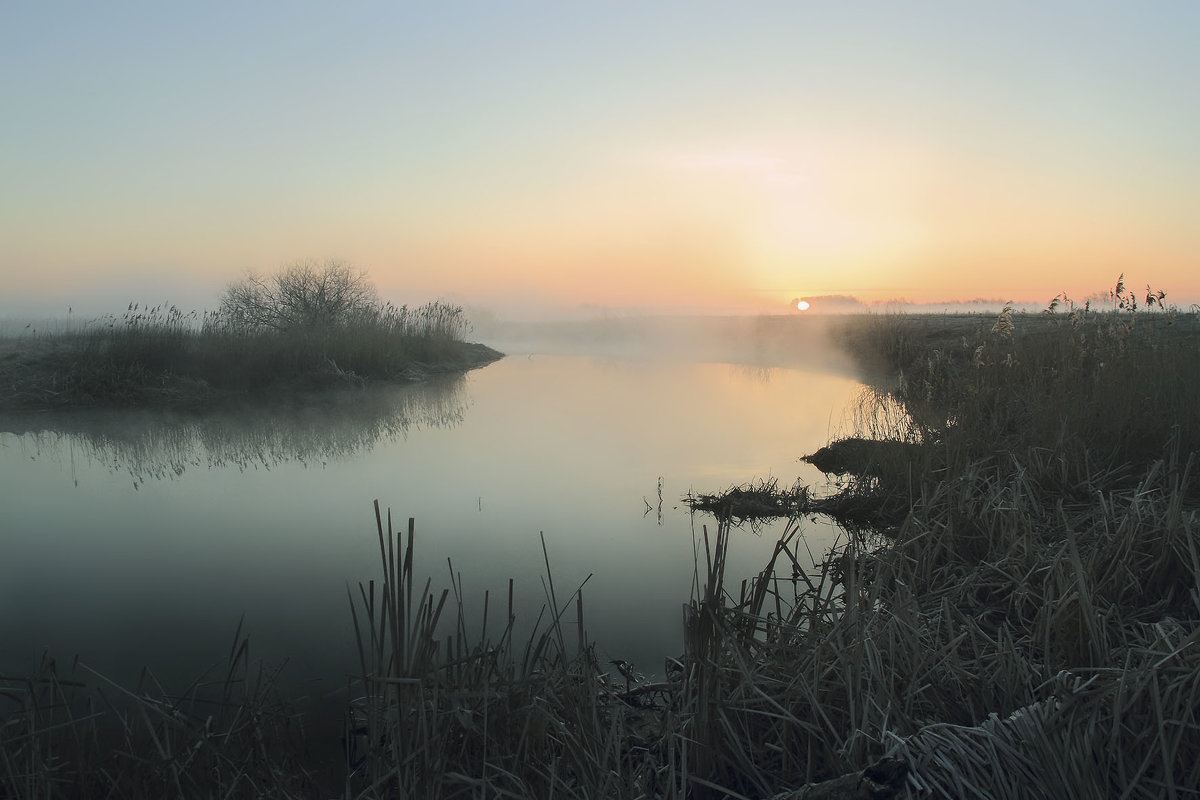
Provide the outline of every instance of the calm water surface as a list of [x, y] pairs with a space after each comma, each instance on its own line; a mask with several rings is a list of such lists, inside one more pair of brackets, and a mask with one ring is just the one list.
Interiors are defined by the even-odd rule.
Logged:
[[[796, 458], [819, 448], [838, 430], [861, 385], [845, 376], [794, 369], [757, 369], [724, 364], [604, 360], [573, 356], [512, 356], [464, 377], [294, 407], [201, 417], [130, 413], [0, 420], [0, 548], [0, 672], [29, 672], [45, 650], [65, 661], [77, 655], [92, 668], [126, 682], [147, 665], [166, 682], [189, 681], [224, 658], [242, 615], [253, 656], [274, 663], [286, 658], [285, 679], [323, 691], [341, 688], [357, 663], [346, 589], [379, 573], [373, 501], [391, 509], [399, 527], [416, 517], [417, 575], [449, 587], [448, 558], [465, 586], [469, 617], [480, 610], [485, 589], [499, 600], [514, 577], [519, 618], [532, 623], [544, 601], [542, 531], [560, 598], [585, 581], [585, 626], [605, 657], [629, 660], [651, 675], [681, 648], [680, 618], [693, 580], [695, 536], [712, 518], [689, 515], [679, 498], [763, 477], [823, 483], [823, 476]], [[730, 574], [741, 579], [761, 569], [775, 540], [771, 530], [736, 534], [728, 562]], [[805, 522], [809, 547], [818, 555], [838, 533], [830, 524]]]

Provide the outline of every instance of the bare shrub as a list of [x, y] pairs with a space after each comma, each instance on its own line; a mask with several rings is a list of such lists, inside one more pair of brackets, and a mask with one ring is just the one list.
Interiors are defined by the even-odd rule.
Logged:
[[323, 262], [305, 261], [294, 264], [273, 276], [265, 277], [253, 274], [228, 286], [220, 304], [220, 318], [223, 323], [237, 329], [287, 331], [303, 328], [327, 328], [356, 322], [363, 318], [378, 315], [383, 307], [375, 288], [367, 279], [365, 272], [341, 260], [328, 260]]

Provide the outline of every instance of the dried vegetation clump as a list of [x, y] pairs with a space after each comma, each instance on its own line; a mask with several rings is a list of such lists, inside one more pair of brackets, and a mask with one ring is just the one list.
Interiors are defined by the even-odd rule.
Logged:
[[[811, 575], [784, 538], [776, 568], [722, 603], [702, 605], [718, 648], [701, 661], [715, 677], [704, 692], [711, 704], [706, 780], [745, 796], [816, 797], [1196, 797], [1200, 780], [1200, 410], [1200, 327], [1195, 316], [1163, 307], [1160, 292], [1140, 311], [1121, 282], [1108, 310], [1056, 306], [1041, 315], [1018, 315], [1008, 308], [996, 318], [873, 317], [854, 321], [841, 335], [862, 360], [891, 375], [891, 388], [867, 390], [856, 414], [854, 435], [808, 458], [828, 472], [843, 473], [840, 496], [861, 510], [876, 503], [875, 536], [853, 535]], [[900, 785], [875, 781], [896, 764], [906, 773]]]
[[165, 797], [308, 798], [327, 780], [312, 771], [312, 740], [302, 718], [277, 689], [277, 670], [250, 663], [248, 641], [239, 628], [223, 674], [197, 682], [181, 691], [167, 691], [148, 671], [133, 690], [118, 685], [80, 663], [73, 664], [66, 675], [53, 660], [45, 657], [36, 672], [26, 677], [0, 676], [0, 798], [161, 798]]
[[165, 305], [143, 307], [132, 302], [121, 317], [107, 316], [74, 330], [46, 334], [33, 332], [5, 342], [0, 359], [0, 410], [109, 406], [204, 406], [224, 397], [262, 391], [360, 387], [370, 380], [418, 380], [435, 373], [467, 369], [493, 361], [501, 355], [484, 346], [464, 342], [469, 326], [460, 307], [438, 301], [412, 308], [382, 303], [364, 274], [336, 261], [322, 264], [300, 263], [269, 278], [251, 276], [228, 287], [218, 311], [200, 314]]
[[740, 522], [793, 516], [814, 511], [815, 501], [806, 485], [798, 483], [789, 488], [781, 488], [776, 477], [740, 485], [736, 485], [718, 493], [688, 493], [683, 502], [693, 510], [708, 513], [717, 517]]

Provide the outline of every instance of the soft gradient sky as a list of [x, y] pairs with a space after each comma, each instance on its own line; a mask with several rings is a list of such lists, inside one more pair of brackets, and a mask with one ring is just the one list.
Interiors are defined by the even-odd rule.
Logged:
[[129, 300], [213, 306], [223, 285], [250, 270], [266, 272], [301, 258], [342, 258], [366, 268], [389, 300], [420, 301], [442, 296], [512, 314], [548, 305], [776, 311], [793, 296], [849, 293], [864, 300], [1045, 299], [1064, 289], [1077, 297], [1109, 288], [1122, 271], [1136, 289], [1150, 282], [1177, 302], [1200, 300], [1200, 2], [676, 2], [105, 3], [4, 0], [0, 10], [0, 314], [122, 309]]

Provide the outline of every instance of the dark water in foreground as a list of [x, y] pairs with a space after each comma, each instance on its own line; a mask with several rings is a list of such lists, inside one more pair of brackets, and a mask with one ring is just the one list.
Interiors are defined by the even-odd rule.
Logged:
[[[282, 680], [321, 693], [342, 688], [356, 664], [346, 588], [379, 573], [372, 500], [391, 508], [399, 526], [416, 517], [418, 576], [449, 587], [449, 558], [465, 587], [471, 617], [489, 588], [496, 603], [514, 577], [519, 618], [531, 623], [544, 602], [540, 532], [544, 532], [560, 598], [591, 575], [584, 591], [587, 630], [606, 658], [624, 658], [650, 674], [681, 647], [680, 609], [692, 589], [694, 536], [711, 518], [690, 516], [679, 498], [690, 490], [710, 491], [763, 476], [821, 484], [823, 476], [795, 459], [820, 447], [838, 430], [860, 384], [843, 376], [792, 369], [765, 370], [731, 365], [514, 356], [460, 378], [305, 406], [197, 418], [128, 413], [0, 421], [0, 569], [0, 672], [29, 673], [45, 649], [64, 661], [75, 656], [118, 681], [134, 681], [144, 665], [168, 683], [190, 680], [224, 659], [241, 616], [254, 659], [288, 660]], [[771, 531], [736, 535], [727, 567], [731, 576], [748, 577], [763, 566], [775, 539]], [[805, 522], [809, 547], [818, 555], [837, 534], [829, 524]]]

